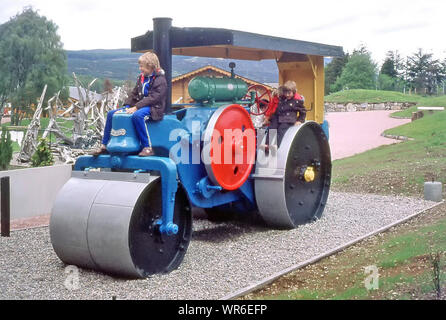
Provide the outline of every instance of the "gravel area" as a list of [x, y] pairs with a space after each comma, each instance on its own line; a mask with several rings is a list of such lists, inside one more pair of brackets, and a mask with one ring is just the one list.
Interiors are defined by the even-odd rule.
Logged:
[[300, 262], [304, 261], [405, 217], [430, 207], [435, 203], [412, 198], [353, 194], [331, 192], [323, 218], [313, 223], [301, 226], [293, 230], [271, 230], [259, 224], [249, 224], [245, 221], [234, 221], [227, 223], [213, 223], [198, 217], [194, 221], [194, 230], [193, 237], [185, 258], [179, 269], [164, 275], [157, 275], [141, 280], [118, 279], [96, 272], [82, 269], [74, 270], [61, 262], [53, 251], [50, 240], [48, 227], [44, 227], [11, 232], [11, 238], [0, 238], [0, 299], [110, 299], [114, 298], [119, 299], [218, 299]]

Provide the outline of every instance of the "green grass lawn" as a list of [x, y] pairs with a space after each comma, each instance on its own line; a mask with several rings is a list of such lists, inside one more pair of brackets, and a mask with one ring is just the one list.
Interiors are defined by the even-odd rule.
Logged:
[[[68, 137], [72, 137], [73, 124], [72, 120], [61, 119], [57, 119], [57, 123], [62, 130]], [[19, 131], [23, 131], [25, 132], [31, 121], [31, 119], [22, 119], [19, 127], [11, 126], [10, 127], [9, 123], [2, 124], [10, 130]], [[49, 118], [41, 118], [40, 121], [39, 137], [41, 137], [48, 126], [49, 122]], [[51, 133], [46, 138], [52, 143], [56, 143], [56, 136]], [[13, 142], [13, 152], [20, 152], [20, 147], [17, 142]]]
[[412, 115], [413, 112], [417, 112], [418, 110], [418, 106], [416, 105], [400, 111], [395, 112], [391, 114], [391, 117], [396, 118], [404, 118], [411, 119]]
[[428, 97], [430, 96], [424, 96], [413, 94], [404, 94], [400, 92], [376, 90], [352, 89], [353, 90], [348, 90], [336, 92], [324, 97], [325, 102], [342, 103], [362, 103], [366, 102], [370, 103], [399, 102], [417, 103], [417, 106], [446, 106], [446, 95]]
[[[60, 119], [56, 119], [59, 126], [68, 137], [72, 137], [73, 122], [72, 120]], [[26, 132], [26, 129], [30, 123], [32, 119], [23, 119], [18, 127], [11, 126], [7, 123], [2, 124], [10, 130], [18, 131], [22, 131]], [[40, 124], [39, 137], [41, 137], [48, 126], [49, 122], [49, 118], [40, 118]], [[13, 141], [12, 145], [13, 147], [13, 153], [18, 152], [22, 149], [17, 142]], [[53, 134], [49, 134], [47, 138], [51, 143], [56, 143], [56, 136]]]
[[[57, 123], [64, 133], [69, 137], [71, 137], [72, 133], [73, 125], [73, 120], [60, 119], [56, 119]], [[40, 121], [40, 136], [48, 126], [50, 118], [41, 118]], [[31, 121], [31, 119], [23, 119], [20, 126], [24, 127], [28, 127]]]
[[359, 89], [353, 89], [333, 93], [325, 97], [325, 102], [342, 103], [361, 103], [365, 102], [372, 103], [395, 102], [409, 102], [418, 103], [422, 97], [414, 94], [410, 95], [392, 91], [371, 90]]

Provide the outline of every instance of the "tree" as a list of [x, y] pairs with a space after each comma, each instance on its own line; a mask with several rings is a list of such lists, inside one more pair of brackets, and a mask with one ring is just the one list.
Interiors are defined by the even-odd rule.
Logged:
[[[8, 73], [3, 71], [6, 61], [10, 59], [9, 57], [4, 57], [2, 60], [2, 55], [0, 51], [0, 122], [3, 115], [3, 111], [8, 98], [9, 93], [11, 90], [11, 75]], [[4, 24], [0, 24], [0, 42], [4, 32]]]
[[340, 76], [337, 80], [334, 86], [343, 89], [376, 89], [376, 65], [371, 58], [371, 55], [364, 46], [359, 49], [354, 51], [344, 68]]
[[441, 72], [443, 76], [441, 80], [440, 86], [441, 85], [442, 87], [442, 92], [443, 96], [445, 94], [446, 80], [446, 57], [441, 63]]
[[418, 93], [434, 94], [438, 91], [438, 87], [446, 77], [444, 65], [437, 59], [434, 59], [432, 53], [423, 53], [423, 51], [420, 47], [416, 53], [408, 57], [407, 68], [408, 80], [412, 88], [416, 89]]
[[63, 45], [57, 32], [58, 27], [51, 21], [40, 15], [30, 7], [26, 7], [22, 12], [0, 26], [0, 80], [0, 103], [7, 99], [11, 102], [16, 110], [20, 111], [36, 102], [45, 84], [48, 84], [48, 96], [51, 96], [64, 85], [66, 74], [66, 57], [63, 49]]
[[381, 65], [380, 73], [378, 79], [378, 88], [382, 90], [392, 90], [399, 91], [403, 89], [404, 83], [404, 76], [405, 74], [404, 65], [400, 56], [397, 50], [395, 51], [387, 51], [386, 57], [382, 66]]
[[380, 71], [380, 74], [389, 76], [391, 78], [397, 78], [398, 74], [396, 68], [395, 61], [393, 56], [393, 52], [389, 51], [383, 64]]
[[11, 138], [10, 134], [5, 125], [2, 129], [0, 141], [0, 166], [1, 170], [6, 170], [8, 167], [13, 155], [13, 150]]
[[340, 76], [349, 58], [349, 54], [343, 54], [343, 56], [341, 57], [335, 57], [325, 68], [325, 93], [328, 94], [332, 92], [336, 91], [333, 85], [334, 85], [336, 81]]
[[393, 91], [396, 90], [397, 86], [397, 82], [398, 82], [397, 78], [393, 77], [390, 77], [389, 75], [381, 73], [378, 77], [378, 89], [381, 90]]

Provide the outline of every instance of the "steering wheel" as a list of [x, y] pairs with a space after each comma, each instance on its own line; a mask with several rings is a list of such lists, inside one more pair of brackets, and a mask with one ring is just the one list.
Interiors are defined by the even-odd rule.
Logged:
[[[248, 92], [245, 97], [246, 98], [250, 100], [251, 98], [251, 91], [255, 91], [255, 98], [254, 102], [251, 106], [255, 106], [254, 110], [258, 110], [258, 112], [251, 111], [250, 113], [253, 115], [262, 115], [266, 113], [269, 108], [270, 104], [272, 100], [271, 91], [266, 87], [262, 85], [252, 85], [248, 88]], [[262, 112], [262, 110], [266, 105], [266, 107]]]

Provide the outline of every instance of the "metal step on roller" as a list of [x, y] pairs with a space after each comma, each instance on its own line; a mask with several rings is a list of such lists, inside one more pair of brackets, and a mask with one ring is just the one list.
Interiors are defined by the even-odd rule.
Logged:
[[[251, 177], [255, 178], [255, 193], [259, 214], [268, 225], [279, 228], [290, 229], [315, 220], [321, 217], [328, 198], [331, 173], [331, 158], [328, 140], [320, 125], [312, 121], [308, 121], [301, 125], [290, 127], [285, 134], [279, 147], [272, 145], [266, 152], [264, 148], [258, 148], [255, 174]], [[266, 134], [260, 144], [266, 144]]]
[[178, 267], [184, 256], [191, 237], [192, 223], [191, 213], [186, 196], [182, 188], [178, 188], [175, 201], [174, 221], [179, 227], [178, 234], [170, 236], [161, 235], [154, 222], [162, 216], [162, 201], [160, 177], [147, 174], [116, 172], [99, 172], [73, 171], [71, 179], [66, 183], [57, 196], [52, 212], [50, 223], [50, 235], [53, 248], [60, 259], [65, 263], [130, 278], [144, 278], [151, 274], [170, 271]]

